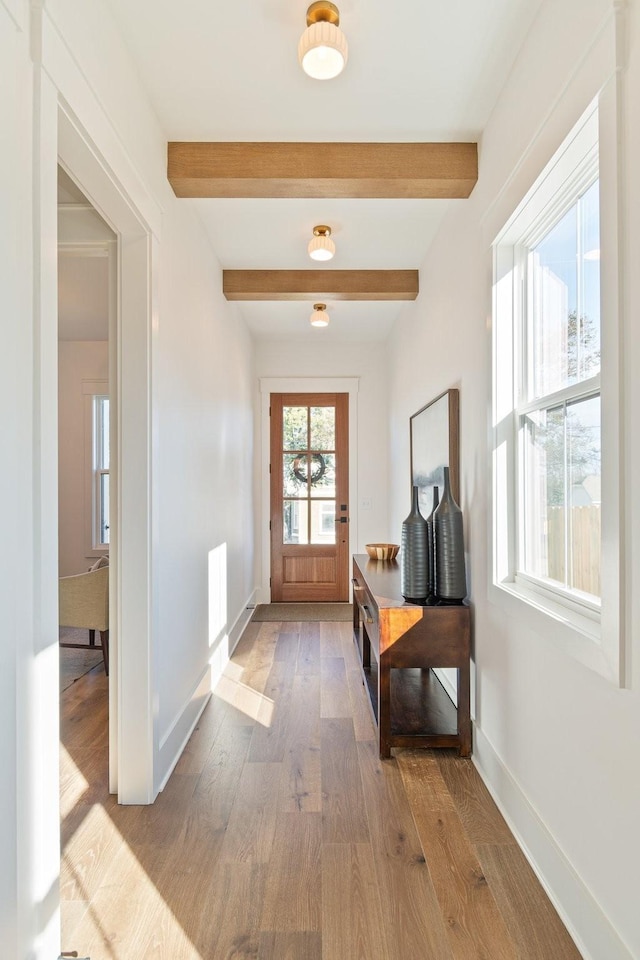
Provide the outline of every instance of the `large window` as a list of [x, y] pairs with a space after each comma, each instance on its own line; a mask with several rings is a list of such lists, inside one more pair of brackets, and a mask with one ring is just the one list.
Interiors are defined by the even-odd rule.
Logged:
[[517, 245], [516, 256], [521, 259], [522, 301], [515, 341], [518, 345], [517, 408], [520, 536], [518, 546], [518, 574], [589, 606], [598, 607], [600, 596], [601, 463], [600, 408], [600, 279], [599, 180], [583, 185], [579, 181], [595, 176], [592, 158], [588, 157], [577, 179], [574, 195], [561, 193]]
[[528, 626], [558, 643], [570, 655], [619, 683], [623, 675], [623, 570], [621, 552], [620, 344], [616, 156], [616, 138], [600, 139], [602, 126], [611, 134], [615, 100], [608, 95], [604, 119], [595, 103], [588, 109], [524, 197], [494, 242], [493, 376], [493, 532], [492, 597]]

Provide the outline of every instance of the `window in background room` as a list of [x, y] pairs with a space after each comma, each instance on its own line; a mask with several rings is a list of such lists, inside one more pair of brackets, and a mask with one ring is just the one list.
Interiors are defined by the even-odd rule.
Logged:
[[109, 462], [110, 458], [109, 443], [109, 396], [95, 395], [93, 399], [93, 548], [99, 550], [108, 548], [109, 542]]

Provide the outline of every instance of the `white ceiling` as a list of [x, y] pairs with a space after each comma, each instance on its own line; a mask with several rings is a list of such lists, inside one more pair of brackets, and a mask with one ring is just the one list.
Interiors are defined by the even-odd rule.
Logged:
[[[297, 63], [297, 42], [306, 25], [307, 0], [181, 0], [108, 0], [168, 140], [313, 141], [385, 141], [478, 140], [541, 0], [409, 0], [384, 4], [379, 0], [342, 0], [339, 4], [342, 29], [349, 40], [349, 60], [343, 74], [331, 81], [314, 81], [305, 75]], [[201, 216], [223, 269], [314, 269], [305, 251], [315, 223], [331, 225], [338, 253], [327, 269], [419, 268], [448, 205], [465, 200], [338, 200], [201, 199], [179, 201], [193, 205]], [[239, 307], [256, 337], [279, 339], [293, 337], [342, 339], [385, 338], [404, 304], [344, 302], [329, 305], [333, 323], [323, 331], [309, 328], [309, 303], [239, 303]]]

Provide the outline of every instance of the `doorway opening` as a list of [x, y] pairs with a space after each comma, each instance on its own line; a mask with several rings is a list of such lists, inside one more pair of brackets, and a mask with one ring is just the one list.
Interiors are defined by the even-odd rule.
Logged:
[[109, 630], [109, 570], [110, 510], [110, 344], [115, 328], [117, 237], [61, 166], [58, 166], [58, 563], [60, 582], [60, 685], [61, 693], [90, 672], [108, 672]]
[[152, 256], [160, 226], [160, 212], [152, 200], [139, 192], [139, 181], [131, 167], [116, 153], [109, 161], [63, 102], [58, 103], [56, 159], [117, 238], [112, 284], [114, 307], [110, 314], [113, 327], [109, 332], [109, 690], [109, 789], [124, 805], [152, 803], [160, 786], [154, 780], [154, 722], [152, 676], [152, 625], [155, 614], [151, 559], [156, 543], [152, 511], [152, 479], [155, 453], [151, 444], [151, 361], [153, 345], [152, 315], [155, 293], [151, 273]]
[[[344, 525], [348, 547], [348, 556], [356, 552], [358, 541], [357, 481], [358, 471], [359, 404], [358, 399], [360, 382], [358, 377], [338, 376], [319, 376], [315, 377], [299, 376], [282, 377], [264, 376], [259, 381], [261, 399], [260, 456], [260, 475], [262, 480], [256, 493], [260, 499], [260, 522], [259, 531], [260, 569], [257, 599], [259, 603], [268, 603], [276, 600], [272, 595], [271, 553], [272, 545], [271, 497], [271, 401], [274, 394], [347, 394], [348, 449], [347, 453], [348, 471], [348, 497], [344, 502], [349, 508], [349, 522]], [[349, 597], [351, 582], [347, 572], [346, 577]]]

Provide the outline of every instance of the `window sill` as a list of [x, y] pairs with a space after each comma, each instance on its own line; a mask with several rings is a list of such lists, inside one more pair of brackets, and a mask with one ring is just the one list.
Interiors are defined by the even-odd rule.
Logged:
[[541, 635], [564, 653], [618, 686], [619, 680], [617, 667], [607, 655], [602, 643], [602, 630], [600, 621], [568, 608], [519, 583], [503, 582], [491, 584], [489, 594], [490, 600], [532, 630]]

